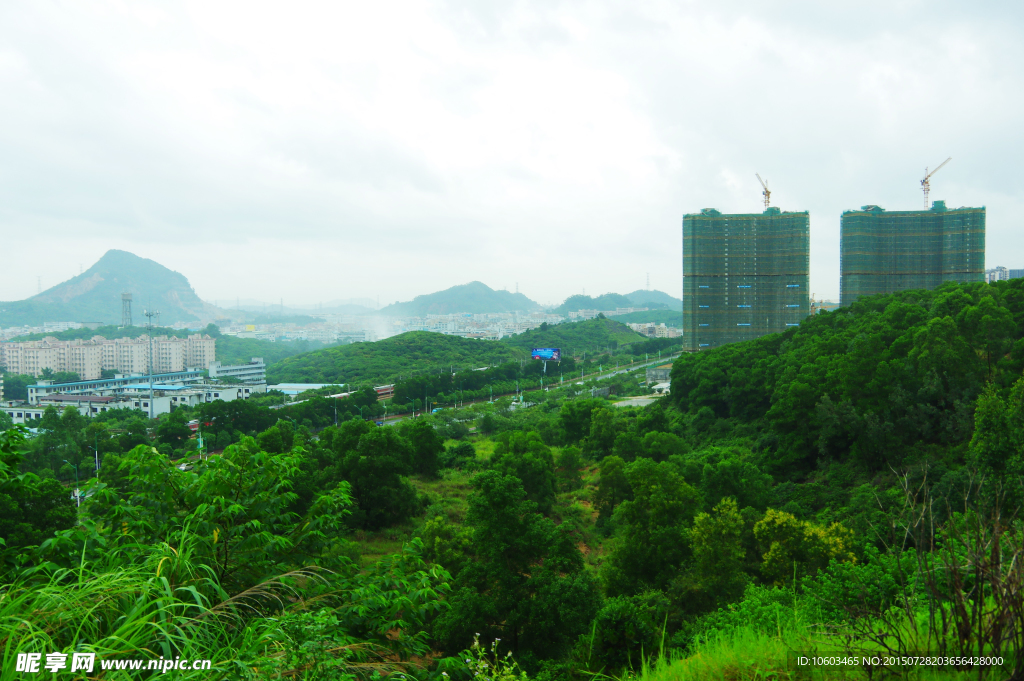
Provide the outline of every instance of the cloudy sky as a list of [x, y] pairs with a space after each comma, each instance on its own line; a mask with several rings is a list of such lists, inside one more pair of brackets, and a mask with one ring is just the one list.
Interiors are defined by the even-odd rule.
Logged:
[[755, 172], [768, 179], [775, 206], [811, 212], [811, 283], [818, 297], [838, 298], [839, 213], [871, 202], [892, 209], [918, 209], [924, 168], [954, 158], [933, 180], [932, 197], [953, 206], [988, 206], [987, 265], [1024, 266], [1024, 158], [1020, 120], [1024, 102], [1024, 4], [865, 0], [849, 3], [792, 0], [673, 2], [485, 2], [462, 0], [427, 2], [54, 2], [0, 3], [0, 300], [22, 299], [78, 273], [112, 247], [128, 250], [184, 273], [205, 300], [249, 298], [297, 303], [380, 296], [381, 305], [475, 279], [550, 303], [575, 293], [627, 292], [650, 285], [678, 296], [681, 285], [681, 215], [707, 206], [730, 212], [758, 212], [761, 198]]

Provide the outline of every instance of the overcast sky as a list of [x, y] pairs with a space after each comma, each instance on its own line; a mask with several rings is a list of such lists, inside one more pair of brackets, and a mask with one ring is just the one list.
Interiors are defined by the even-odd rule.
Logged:
[[1024, 267], [1024, 182], [1021, 115], [1024, 96], [1023, 3], [885, 1], [525, 2], [183, 2], [51, 2], [0, 3], [0, 300], [22, 299], [78, 273], [111, 248], [125, 249], [182, 272], [205, 300], [244, 298], [302, 303], [379, 296], [382, 305], [474, 280], [554, 303], [574, 293], [628, 292], [646, 286], [681, 295], [681, 215], [711, 206], [730, 213], [762, 210], [756, 171], [769, 181], [774, 206], [811, 212], [811, 288], [821, 298], [838, 298], [839, 213], [871, 202], [890, 209], [919, 209], [924, 168], [954, 157], [933, 179], [932, 197], [953, 206], [988, 206], [987, 266]]

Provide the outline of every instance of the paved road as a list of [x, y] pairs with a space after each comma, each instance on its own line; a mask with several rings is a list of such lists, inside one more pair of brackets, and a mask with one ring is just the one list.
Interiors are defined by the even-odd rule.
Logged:
[[624, 398], [623, 400], [613, 403], [615, 407], [631, 407], [629, 406], [641, 407], [649, 405], [662, 398], [659, 397], [638, 396]]

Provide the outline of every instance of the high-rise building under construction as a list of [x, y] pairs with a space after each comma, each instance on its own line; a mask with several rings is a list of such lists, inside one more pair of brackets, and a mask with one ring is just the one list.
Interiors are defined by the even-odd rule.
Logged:
[[779, 208], [769, 207], [761, 214], [723, 214], [714, 209], [704, 209], [698, 214], [684, 215], [683, 222], [683, 325], [684, 348], [694, 351], [712, 348], [781, 331], [798, 324], [809, 313], [809, 212], [782, 212]]
[[860, 297], [911, 289], [932, 289], [947, 281], [967, 282], [984, 281], [985, 207], [948, 209], [943, 201], [935, 201], [929, 210], [905, 211], [887, 211], [875, 205], [863, 206], [861, 210], [843, 212], [841, 219], [840, 273], [840, 302], [842, 306], [850, 305]]

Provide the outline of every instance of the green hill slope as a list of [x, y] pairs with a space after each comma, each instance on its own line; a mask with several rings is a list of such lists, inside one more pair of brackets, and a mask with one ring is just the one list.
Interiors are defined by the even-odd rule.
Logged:
[[556, 325], [546, 326], [513, 336], [504, 338], [499, 342], [528, 351], [535, 347], [555, 347], [562, 348], [565, 355], [630, 344], [650, 340], [634, 332], [625, 325], [610, 319], [597, 318], [581, 322], [568, 322]]
[[519, 348], [496, 342], [470, 339], [429, 332], [413, 331], [372, 343], [357, 343], [305, 353], [284, 359], [268, 368], [268, 382], [349, 383], [386, 383], [417, 372], [467, 369], [519, 359], [526, 355]]
[[672, 310], [682, 311], [682, 300], [661, 291], [655, 290], [637, 290], [624, 296], [632, 301], [634, 306], [645, 307], [665, 307]]
[[27, 325], [39, 325], [46, 321], [84, 321], [117, 324], [121, 321], [122, 291], [133, 293], [133, 320], [137, 325], [145, 320], [142, 315], [143, 308], [158, 309], [164, 322], [188, 321], [197, 319], [206, 306], [196, 294], [185, 277], [151, 260], [139, 257], [124, 251], [110, 250], [85, 272], [26, 300], [0, 303], [0, 327]]
[[539, 309], [540, 305], [520, 293], [493, 290], [481, 282], [474, 281], [467, 284], [452, 287], [443, 291], [418, 296], [409, 302], [397, 302], [380, 310], [380, 314], [394, 316], [424, 316], [428, 314], [474, 313], [474, 314], [524, 311]]
[[821, 461], [852, 461], [869, 470], [899, 470], [903, 463], [921, 465], [930, 457], [952, 465], [942, 452], [948, 448], [951, 457], [961, 457], [976, 424], [972, 404], [989, 388], [1005, 395], [1024, 370], [1024, 279], [993, 283], [946, 283], [934, 290], [913, 290], [864, 298], [848, 307], [810, 317], [786, 331], [697, 353], [685, 353], [673, 364], [671, 397], [684, 411], [739, 419], [769, 428], [779, 453], [763, 455], [775, 465], [791, 464], [811, 470]]
[[608, 293], [595, 298], [590, 296], [577, 294], [569, 297], [558, 307], [551, 311], [563, 315], [583, 309], [595, 309], [600, 311], [613, 310], [622, 307], [630, 307], [635, 305], [629, 298], [615, 293]]

